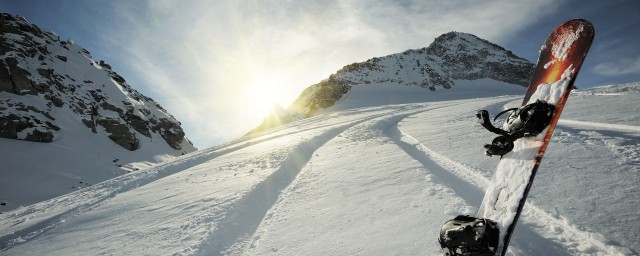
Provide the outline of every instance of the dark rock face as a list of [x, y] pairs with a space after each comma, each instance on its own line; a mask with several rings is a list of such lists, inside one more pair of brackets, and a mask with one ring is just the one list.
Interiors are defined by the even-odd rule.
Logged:
[[88, 51], [80, 47], [71, 41], [61, 41], [58, 36], [51, 32], [45, 31], [22, 18], [0, 13], [0, 111], [0, 137], [39, 142], [53, 142], [58, 136], [58, 131], [66, 129], [57, 124], [57, 118], [74, 119], [86, 126], [89, 131], [98, 135], [103, 134], [127, 150], [135, 150], [141, 147], [140, 139], [145, 137], [149, 140], [158, 135], [170, 146], [185, 153], [195, 150], [186, 138], [179, 122], [157, 103], [132, 88], [123, 77], [112, 70], [111, 66], [103, 61], [95, 62]]
[[[61, 130], [59, 129], [61, 128], [53, 124], [54, 118], [46, 112], [35, 107], [26, 105], [21, 102], [17, 102], [10, 100], [3, 101], [0, 101], [0, 110], [3, 114], [0, 115], [0, 137], [14, 139], [21, 139], [37, 142], [51, 142], [53, 139], [53, 132]], [[22, 139], [20, 135], [20, 134], [24, 134]], [[20, 114], [10, 113], [12, 112], [16, 112]]]
[[484, 78], [488, 78], [513, 84], [528, 86], [533, 70], [534, 64], [525, 59], [519, 57], [504, 48], [470, 34], [452, 32], [442, 35], [435, 39], [430, 46], [426, 48], [427, 54], [433, 55], [443, 60], [441, 65], [445, 70], [451, 79], [457, 79], [472, 80]]
[[135, 150], [139, 148], [139, 140], [130, 131], [127, 125], [122, 123], [116, 119], [105, 118], [97, 120], [97, 125], [101, 126], [105, 129], [108, 134], [109, 138], [111, 139], [119, 145], [131, 151]]
[[342, 96], [348, 92], [351, 88], [351, 84], [342, 80], [337, 79], [333, 74], [330, 78], [319, 83], [306, 88], [298, 99], [291, 105], [296, 106], [306, 106], [297, 110], [298, 113], [304, 116], [313, 116], [318, 110], [330, 107], [343, 97]]
[[[432, 91], [452, 88], [455, 80], [473, 80], [487, 78], [526, 87], [530, 79], [534, 66], [530, 61], [519, 57], [504, 48], [470, 34], [454, 32], [450, 32], [442, 35], [435, 39], [428, 47], [386, 56], [373, 58], [361, 63], [355, 63], [345, 66], [327, 79], [304, 90], [295, 102], [289, 107], [284, 115], [292, 118], [279, 118], [291, 121], [312, 116], [319, 110], [330, 107], [340, 100], [355, 85], [385, 84], [389, 85], [412, 86], [426, 88]], [[252, 132], [257, 132], [274, 126], [267, 124], [267, 120]]]

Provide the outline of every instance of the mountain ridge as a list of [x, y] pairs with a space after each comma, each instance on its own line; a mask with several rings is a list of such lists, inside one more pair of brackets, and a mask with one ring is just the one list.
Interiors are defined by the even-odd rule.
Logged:
[[[456, 32], [450, 32], [437, 37], [429, 46], [380, 57], [375, 57], [363, 62], [353, 63], [345, 66], [324, 80], [305, 89], [283, 115], [281, 111], [273, 112], [256, 128], [248, 134], [253, 134], [286, 123], [315, 115], [318, 111], [329, 108], [335, 104], [355, 86], [369, 86], [375, 84], [382, 84], [388, 86], [410, 86], [424, 88], [431, 91], [452, 89], [455, 80], [469, 80], [490, 79], [501, 82], [527, 87], [534, 67], [533, 63], [523, 58], [517, 56], [510, 51], [498, 45], [468, 33]], [[426, 89], [424, 93], [429, 93]]]

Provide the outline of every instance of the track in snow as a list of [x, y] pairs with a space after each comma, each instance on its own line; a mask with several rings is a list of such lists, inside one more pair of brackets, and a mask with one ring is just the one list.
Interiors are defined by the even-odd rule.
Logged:
[[[430, 149], [411, 136], [398, 128], [398, 123], [407, 117], [420, 113], [446, 108], [448, 106], [442, 106], [416, 111], [398, 111], [388, 114], [376, 116], [366, 120], [370, 122], [375, 121], [376, 125], [368, 126], [379, 131], [368, 131], [374, 133], [378, 132], [387, 137], [409, 156], [421, 164], [435, 178], [433, 180], [453, 190], [457, 196], [463, 199], [467, 205], [479, 205], [484, 195], [484, 188], [489, 184], [489, 180], [478, 170], [440, 154]], [[548, 213], [532, 204], [527, 203], [510, 250], [517, 255], [543, 252], [549, 255], [572, 255], [584, 253], [607, 255], [621, 254], [615, 246], [608, 245], [599, 234], [580, 230], [570, 224], [561, 216]], [[293, 182], [295, 178], [306, 166], [316, 148], [305, 160], [305, 165], [298, 165], [292, 179], [287, 179], [286, 185], [278, 188], [278, 193], [272, 195], [269, 206], [261, 209], [259, 218], [254, 218], [250, 229], [242, 234], [235, 236], [235, 240], [230, 240], [223, 246], [214, 246], [202, 251], [201, 255], [215, 253], [216, 248], [234, 248], [226, 253], [237, 254], [244, 250], [251, 244], [251, 240], [259, 239], [261, 235], [256, 234], [260, 226], [268, 217], [264, 215], [271, 211], [277, 211], [276, 203], [283, 190]], [[438, 246], [435, 238], [432, 242], [433, 246]], [[501, 105], [505, 100], [501, 101], [492, 105]], [[260, 195], [266, 191], [258, 190]], [[331, 140], [335, 139], [338, 135], [331, 137]], [[235, 221], [243, 221], [242, 217]], [[437, 234], [437, 230], [433, 230], [434, 234]], [[250, 239], [251, 235], [256, 238]]]
[[398, 114], [395, 112], [411, 111], [415, 112], [414, 107], [402, 107], [391, 113], [373, 114], [345, 124], [313, 138], [305, 140], [294, 149], [281, 164], [280, 168], [256, 185], [245, 195], [230, 207], [227, 215], [216, 230], [228, 230], [228, 232], [212, 232], [201, 245], [198, 250], [198, 255], [222, 255], [229, 254], [231, 250], [244, 246], [255, 233], [267, 213], [275, 204], [284, 190], [288, 188], [301, 172], [306, 168], [308, 163], [316, 151], [329, 141], [335, 138], [351, 128], [365, 122]]
[[[564, 217], [556, 214], [551, 214], [527, 202], [510, 248], [510, 252], [520, 255], [529, 252], [539, 252], [542, 247], [545, 255], [569, 255], [584, 254], [609, 255], [622, 255], [627, 253], [628, 249], [608, 244], [602, 235], [595, 233], [581, 230], [568, 223]], [[440, 154], [426, 146], [409, 134], [401, 131], [397, 126], [387, 132], [388, 136], [394, 140], [400, 147], [434, 173], [443, 184], [450, 187], [470, 205], [479, 205], [484, 195], [484, 188], [490, 183], [490, 179], [485, 178], [478, 170]], [[633, 126], [611, 125], [590, 122], [567, 121], [563, 124], [584, 125], [593, 127], [613, 129], [625, 131], [635, 131], [638, 127]], [[502, 105], [500, 102], [493, 105]]]
[[[397, 204], [378, 205], [379, 201], [368, 197], [364, 202], [362, 196], [372, 192], [379, 194], [389, 189], [389, 185], [413, 175], [419, 177], [407, 183], [401, 182], [396, 186], [391, 186], [392, 190], [404, 190], [421, 191], [415, 185], [425, 186], [423, 175], [418, 172], [398, 174], [397, 169], [412, 168], [410, 163], [389, 168], [374, 167], [369, 169], [366, 164], [355, 170], [341, 170], [342, 161], [350, 162], [356, 159], [371, 159], [367, 162], [375, 162], [388, 167], [389, 163], [386, 159], [390, 155], [402, 155], [401, 150], [397, 150], [393, 153], [386, 151], [385, 145], [396, 146], [387, 140], [381, 132], [394, 125], [407, 116], [434, 108], [428, 107], [416, 110], [410, 108], [370, 119], [346, 130], [319, 149], [310, 162], [292, 184], [287, 188], [269, 211], [252, 237], [236, 243], [226, 253], [233, 255], [260, 255], [264, 254], [295, 255], [295, 251], [305, 251], [312, 255], [343, 254], [361, 253], [366, 254], [372, 250], [378, 253], [387, 250], [397, 253], [403, 250], [415, 250], [416, 247], [398, 248], [397, 243], [404, 247], [414, 239], [426, 246], [419, 246], [420, 250], [433, 249], [432, 244], [424, 240], [424, 236], [408, 236], [407, 240], [399, 239], [393, 243], [375, 243], [376, 245], [361, 247], [365, 239], [389, 239], [384, 234], [406, 231], [401, 228], [394, 230], [369, 230], [362, 226], [355, 224], [371, 218], [384, 222], [394, 222], [379, 211], [410, 212], [430, 210], [422, 207], [406, 209], [394, 208]], [[285, 220], [293, 225], [300, 223], [305, 225], [296, 231], [302, 233], [285, 242], [280, 240], [289, 238], [288, 225], [282, 224]], [[351, 232], [347, 230], [341, 230], [342, 225], [335, 222], [347, 222], [352, 228], [364, 230]], [[387, 153], [378, 157], [372, 155], [380, 147], [385, 147], [382, 151]], [[353, 201], [354, 205], [338, 206], [345, 203], [341, 200]], [[324, 211], [333, 204], [337, 204], [338, 209]], [[419, 225], [418, 230], [425, 231], [425, 225]], [[443, 196], [428, 192], [437, 198]], [[396, 200], [409, 200], [406, 198], [392, 198]], [[307, 228], [313, 229], [306, 232], [299, 231]], [[413, 196], [422, 199], [420, 193]], [[352, 184], [348, 186], [339, 185], [343, 183]], [[341, 240], [345, 236], [352, 240]], [[340, 243], [351, 244], [346, 247]], [[316, 236], [331, 236], [329, 238]], [[366, 146], [371, 144], [380, 146]], [[407, 223], [406, 219], [400, 221]]]
[[[0, 218], [0, 227], [10, 227], [0, 232], [0, 246], [2, 252], [19, 253], [21, 244], [34, 240], [27, 248], [37, 247], [37, 241], [57, 238], [55, 234], [75, 220], [84, 220], [100, 215], [91, 212], [115, 206], [123, 206], [123, 198], [134, 198], [143, 192], [135, 191], [163, 179], [178, 179], [208, 172], [187, 170], [193, 168], [206, 168], [208, 164], [220, 170], [221, 164], [209, 163], [220, 158], [234, 158], [236, 153], [257, 145], [302, 134], [295, 143], [291, 143], [278, 167], [263, 176], [255, 177], [256, 183], [247, 189], [239, 189], [237, 196], [217, 200], [214, 196], [201, 199], [210, 201], [182, 201], [170, 206], [183, 209], [194, 216], [195, 220], [179, 216], [170, 216], [186, 223], [179, 231], [182, 235], [196, 236], [197, 242], [185, 243], [176, 254], [191, 254], [208, 255], [265, 253], [259, 243], [272, 238], [279, 231], [268, 229], [285, 225], [288, 215], [300, 210], [300, 206], [287, 206], [291, 201], [309, 196], [298, 192], [317, 192], [319, 187], [333, 184], [321, 184], [314, 188], [305, 190], [304, 186], [312, 183], [318, 170], [311, 170], [320, 163], [329, 165], [335, 160], [325, 156], [338, 157], [342, 154], [361, 154], [356, 158], [366, 162], [380, 145], [382, 152], [407, 161], [405, 166], [386, 166], [367, 174], [368, 184], [352, 184], [362, 186], [375, 186], [366, 191], [375, 196], [376, 187], [390, 182], [380, 179], [397, 179], [391, 182], [391, 189], [405, 190], [410, 196], [398, 193], [397, 200], [415, 200], [409, 203], [411, 209], [390, 209], [401, 205], [396, 203], [386, 205], [375, 202], [360, 202], [364, 205], [374, 205], [391, 212], [381, 213], [374, 209], [362, 209], [364, 213], [336, 217], [335, 221], [325, 219], [317, 229], [330, 231], [328, 235], [360, 235], [360, 231], [378, 243], [363, 247], [341, 244], [332, 251], [329, 245], [322, 246], [326, 253], [365, 253], [379, 249], [391, 253], [420, 254], [425, 247], [429, 255], [437, 249], [436, 238], [440, 224], [432, 219], [441, 217], [443, 222], [459, 213], [474, 214], [484, 195], [484, 188], [490, 183], [486, 173], [434, 150], [407, 131], [402, 130], [399, 123], [416, 116], [427, 118], [433, 113], [451, 112], [459, 118], [467, 118], [467, 113], [454, 113], [456, 109], [462, 111], [460, 104], [467, 104], [471, 107], [487, 107], [499, 109], [509, 96], [472, 101], [458, 101], [445, 104], [412, 104], [353, 110], [315, 117], [262, 135], [243, 139], [181, 158], [176, 161], [120, 177], [65, 196], [16, 210]], [[601, 235], [582, 230], [571, 224], [559, 213], [553, 214], [527, 202], [510, 251], [518, 256], [539, 253], [558, 255], [591, 254], [613, 255], [628, 252], [609, 242]], [[410, 222], [417, 225], [410, 234], [397, 234], [405, 229], [385, 230], [387, 237], [378, 234], [384, 231], [368, 230], [342, 231], [335, 222], [346, 221], [363, 222], [352, 218], [389, 217], [399, 211], [413, 218], [425, 218]], [[574, 127], [584, 127], [637, 142], [638, 127], [566, 120], [560, 124], [572, 135], [580, 133]], [[324, 177], [333, 182], [342, 182], [339, 171], [334, 170], [333, 177]], [[395, 241], [381, 242], [395, 235], [406, 235]], [[230, 168], [244, 168], [243, 163], [231, 162]], [[271, 248], [270, 254], [287, 254], [277, 248]], [[152, 204], [139, 208], [151, 212], [156, 206]], [[212, 185], [208, 177], [196, 181]], [[270, 156], [256, 155], [259, 160], [268, 160]], [[161, 244], [170, 247], [180, 240]], [[403, 225], [402, 220], [393, 219], [395, 225]], [[335, 186], [339, 189], [351, 190], [356, 188]], [[423, 202], [438, 205], [435, 209]], [[416, 197], [423, 197], [422, 202], [416, 202]], [[341, 161], [352, 161], [349, 156]], [[346, 206], [351, 211], [360, 209]], [[200, 213], [192, 208], [203, 208]], [[322, 126], [313, 125], [322, 120]], [[361, 168], [356, 172], [369, 172]], [[256, 154], [256, 149], [246, 154]], [[84, 225], [76, 223], [71, 228]], [[363, 242], [354, 238], [353, 243]], [[177, 196], [169, 193], [167, 198]], [[326, 239], [317, 243], [333, 241]], [[338, 116], [335, 122], [328, 122]]]
[[[184, 157], [172, 162], [141, 171], [122, 176], [65, 196], [16, 210], [0, 219], [3, 226], [11, 228], [4, 229], [0, 237], [1, 250], [6, 252], [24, 243], [37, 239], [48, 232], [68, 223], [73, 223], [74, 219], [81, 219], [85, 216], [91, 216], [93, 210], [110, 203], [117, 196], [135, 192], [139, 188], [194, 167], [198, 167], [206, 163], [251, 146], [296, 134], [319, 129], [325, 131], [314, 137], [307, 138], [296, 146], [282, 163], [280, 168], [276, 170], [235, 201], [221, 202], [216, 208], [227, 208], [226, 214], [221, 218], [215, 213], [203, 213], [194, 216], [197, 223], [192, 223], [185, 226], [213, 223], [218, 227], [231, 232], [212, 233], [210, 238], [201, 237], [211, 242], [201, 244], [196, 249], [207, 255], [218, 254], [236, 240], [252, 232], [283, 189], [293, 180], [317, 148], [346, 129], [365, 121], [383, 115], [379, 113], [355, 117], [350, 120], [321, 126], [301, 127], [303, 129], [285, 130], [264, 136], [240, 140]], [[185, 209], [191, 211], [196, 205], [183, 202]], [[214, 203], [203, 199], [202, 206]], [[183, 252], [188, 253], [191, 249], [186, 248]]]

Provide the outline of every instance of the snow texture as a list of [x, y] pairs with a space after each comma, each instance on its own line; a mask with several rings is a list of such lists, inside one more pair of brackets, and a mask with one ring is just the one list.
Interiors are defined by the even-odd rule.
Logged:
[[[482, 145], [490, 141], [490, 136], [475, 120], [474, 113], [480, 109], [496, 111], [520, 104], [525, 89], [506, 97], [490, 80], [478, 81], [456, 81], [455, 87], [440, 94], [437, 101], [405, 103], [372, 98], [367, 102], [354, 91], [331, 110], [315, 117], [297, 121], [257, 136], [241, 138], [226, 144], [179, 157], [172, 161], [117, 177], [56, 198], [0, 214], [0, 255], [11, 255], [442, 255], [436, 240], [442, 223], [458, 215], [476, 213], [497, 164], [497, 159], [484, 156]], [[640, 250], [640, 214], [638, 210], [640, 190], [640, 110], [637, 103], [640, 82], [576, 92], [570, 97], [543, 161], [509, 248], [509, 255], [636, 255]], [[374, 97], [385, 95], [383, 85], [358, 88], [356, 92]], [[487, 87], [485, 94], [479, 97], [472, 92]], [[78, 162], [90, 162], [96, 159], [79, 157]], [[586, 107], [598, 101], [598, 110]]]

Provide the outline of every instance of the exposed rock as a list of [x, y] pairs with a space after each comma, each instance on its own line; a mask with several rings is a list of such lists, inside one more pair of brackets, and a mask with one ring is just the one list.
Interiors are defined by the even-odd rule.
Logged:
[[323, 109], [331, 106], [341, 99], [351, 88], [351, 82], [338, 79], [334, 74], [330, 78], [307, 88], [302, 92], [300, 97], [291, 105], [297, 107], [294, 111], [305, 116], [313, 116], [319, 109]]
[[27, 94], [31, 94], [35, 95], [37, 92], [32, 85], [32, 81], [28, 78], [31, 74], [26, 70], [18, 66], [19, 61], [15, 58], [12, 57], [4, 59], [9, 69], [10, 77], [14, 89], [14, 93], [21, 95]]
[[93, 133], [97, 133], [96, 127], [94, 121], [85, 119], [82, 119], [83, 124], [89, 128], [90, 128]]
[[126, 119], [129, 124], [137, 131], [147, 137], [151, 138], [151, 134], [149, 130], [149, 126], [147, 122], [141, 117], [137, 115], [133, 114], [133, 111], [129, 111], [126, 115]]
[[30, 133], [26, 136], [25, 140], [29, 141], [38, 142], [51, 142], [53, 139], [53, 134], [50, 132], [43, 132], [38, 130], [34, 130], [34, 131]]
[[158, 130], [163, 139], [172, 147], [179, 150], [182, 149], [182, 143], [184, 139], [184, 132], [179, 125], [166, 119], [159, 119], [159, 121], [154, 129]]
[[5, 92], [9, 92], [14, 93], [15, 91], [13, 86], [8, 68], [5, 63], [1, 58], [0, 61], [0, 92], [4, 91]]
[[135, 136], [129, 129], [127, 125], [122, 123], [115, 119], [105, 118], [97, 120], [97, 124], [103, 127], [108, 134], [109, 132], [109, 138], [119, 145], [127, 149], [132, 151], [138, 149], [139, 145], [139, 140]]
[[16, 121], [11, 119], [7, 117], [0, 116], [0, 137], [5, 138], [14, 139], [18, 139], [16, 124]]
[[[122, 76], [113, 71], [111, 66], [103, 61], [96, 62], [92, 60], [89, 51], [77, 45], [72, 41], [62, 41], [52, 32], [44, 31], [20, 17], [14, 17], [8, 14], [0, 14], [0, 92], [7, 92], [15, 95], [0, 99], [0, 137], [41, 142], [50, 142], [55, 140], [59, 130], [65, 128], [57, 126], [54, 116], [64, 114], [64, 121], [77, 120], [98, 136], [103, 133], [98, 130], [103, 129], [114, 142], [129, 150], [136, 150], [141, 146], [140, 139], [152, 140], [155, 134], [160, 135], [167, 144], [183, 153], [195, 150], [185, 138], [179, 122], [156, 102], [133, 89]], [[35, 105], [26, 105], [22, 101]]]

